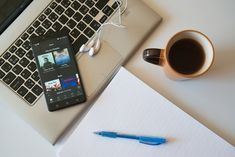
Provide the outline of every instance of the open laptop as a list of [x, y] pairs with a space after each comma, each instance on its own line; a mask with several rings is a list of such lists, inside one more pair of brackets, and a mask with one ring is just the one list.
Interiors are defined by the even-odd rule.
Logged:
[[[102, 31], [102, 42], [100, 51], [95, 57], [89, 57], [88, 54], [76, 54], [77, 60], [87, 97], [87, 102], [54, 112], [49, 112], [43, 94], [34, 60], [29, 43], [30, 37], [38, 36], [44, 34], [61, 30], [67, 31], [72, 43], [73, 48], [77, 52], [80, 46], [88, 42], [99, 28], [99, 26], [113, 18], [118, 9], [119, 5], [125, 6], [125, 0], [118, 2], [115, 0], [33, 0], [28, 6], [12, 24], [1, 34], [0, 39], [1, 46], [0, 49], [0, 101], [10, 106], [13, 110], [36, 130], [46, 139], [53, 144], [62, 136], [66, 129], [70, 128], [75, 121], [79, 120], [89, 108], [94, 100], [98, 95], [106, 86], [118, 70], [135, 51], [149, 34], [161, 22], [161, 17], [147, 6], [141, 0], [128, 0], [128, 7], [122, 15], [122, 23], [127, 27], [124, 29], [108, 26]], [[22, 8], [22, 5], [17, 6]]]

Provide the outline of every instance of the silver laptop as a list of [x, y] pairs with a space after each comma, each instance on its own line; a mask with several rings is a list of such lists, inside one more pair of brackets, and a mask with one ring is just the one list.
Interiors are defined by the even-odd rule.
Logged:
[[30, 38], [32, 37], [62, 30], [67, 32], [71, 39], [72, 45], [76, 52], [82, 44], [89, 42], [101, 25], [114, 17], [118, 9], [119, 5], [125, 6], [125, 1], [107, 0], [36, 0], [30, 0], [32, 1], [27, 7], [1, 35], [0, 40], [1, 45], [0, 50], [0, 101], [6, 104], [44, 137], [53, 144], [62, 136], [65, 131], [69, 128], [84, 115], [98, 95], [106, 86], [118, 70], [128, 59], [135, 51], [149, 34], [160, 23], [161, 17], [147, 6], [141, 0], [128, 0], [128, 7], [122, 15], [122, 23], [127, 27], [122, 29], [111, 26], [107, 26], [102, 32], [102, 44], [99, 53], [93, 57], [89, 57], [88, 54], [81, 54], [77, 53], [76, 56], [87, 97], [87, 102], [54, 112], [48, 111], [45, 99], [43, 93], [29, 42]]

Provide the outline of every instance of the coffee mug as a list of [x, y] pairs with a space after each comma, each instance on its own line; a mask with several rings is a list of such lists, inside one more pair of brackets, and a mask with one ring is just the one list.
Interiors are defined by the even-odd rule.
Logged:
[[211, 66], [214, 60], [214, 49], [212, 44], [208, 37], [202, 33], [198, 31], [192, 30], [185, 30], [175, 34], [168, 42], [165, 49], [151, 48], [145, 49], [143, 53], [143, 59], [148, 62], [157, 65], [162, 66], [165, 72], [169, 78], [179, 80], [191, 79], [192, 78], [197, 77], [205, 73]]

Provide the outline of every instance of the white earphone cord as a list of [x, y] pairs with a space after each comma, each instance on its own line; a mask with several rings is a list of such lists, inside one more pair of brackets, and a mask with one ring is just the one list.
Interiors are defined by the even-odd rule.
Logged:
[[[112, 22], [114, 21], [107, 22], [101, 25], [99, 31], [97, 31], [94, 37], [87, 45], [83, 44], [80, 48], [79, 52], [86, 52], [88, 51], [90, 56], [93, 56], [94, 55], [99, 51], [100, 47], [100, 43], [101, 33], [104, 27], [105, 26], [110, 25], [120, 28], [126, 28], [124, 27], [126, 26], [122, 25], [122, 21], [121, 16], [125, 11], [127, 8], [128, 3], [127, 0], [125, 0], [125, 5], [123, 10], [121, 10], [121, 6], [119, 1], [117, 0], [114, 1], [119, 5], [118, 12], [117, 16], [115, 17], [114, 15], [113, 19], [116, 19], [114, 18], [118, 17], [118, 23]], [[95, 45], [95, 47], [92, 46]]]
[[[125, 0], [125, 7], [124, 7], [122, 11], [121, 9], [120, 2], [117, 0], [114, 1], [119, 5], [118, 14], [117, 13], [118, 19], [118, 23], [114, 23], [113, 21], [108, 22], [101, 25], [100, 30], [95, 34], [98, 34], [97, 40], [100, 40], [101, 33], [103, 29], [104, 26], [110, 25], [120, 28], [126, 28], [124, 27], [126, 26], [122, 25], [122, 21], [121, 16], [125, 11], [127, 8], [128, 4], [128, 0]], [[115, 20], [115, 17], [114, 18]]]

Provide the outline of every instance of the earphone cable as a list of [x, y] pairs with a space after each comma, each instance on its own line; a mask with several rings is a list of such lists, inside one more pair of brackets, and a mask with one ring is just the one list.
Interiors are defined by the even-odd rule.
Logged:
[[125, 5], [123, 10], [121, 10], [121, 8], [120, 4], [118, 0], [115, 0], [115, 1], [119, 6], [118, 13], [117, 17], [118, 15], [118, 23], [114, 23], [113, 21], [107, 22], [101, 25], [100, 30], [97, 32], [95, 33], [99, 35], [97, 37], [97, 35], [94, 37], [98, 39], [96, 40], [100, 40], [102, 30], [104, 29], [104, 26], [110, 25], [120, 28], [124, 28], [127, 26], [122, 25], [122, 21], [121, 16], [126, 10], [128, 5], [128, 0], [125, 0]]

